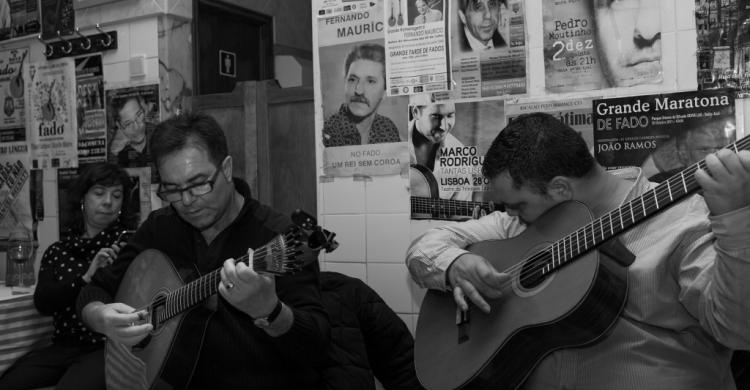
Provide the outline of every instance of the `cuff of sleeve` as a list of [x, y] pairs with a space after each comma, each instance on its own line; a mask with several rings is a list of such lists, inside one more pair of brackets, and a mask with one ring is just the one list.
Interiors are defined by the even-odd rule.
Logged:
[[113, 300], [111, 296], [104, 290], [98, 287], [92, 286], [90, 284], [85, 286], [81, 290], [76, 300], [76, 310], [80, 318], [82, 318], [82, 310], [86, 305], [90, 303], [99, 301], [105, 303], [109, 303]]
[[724, 214], [709, 217], [711, 228], [717, 239], [722, 247], [731, 248], [747, 248], [750, 243], [750, 205]]
[[444, 251], [436, 258], [435, 263], [436, 268], [443, 272], [443, 276], [442, 281], [443, 285], [440, 287], [444, 290], [448, 290], [451, 289], [448, 279], [448, 275], [447, 271], [456, 259], [460, 256], [468, 252], [467, 250], [459, 248], [449, 248]]

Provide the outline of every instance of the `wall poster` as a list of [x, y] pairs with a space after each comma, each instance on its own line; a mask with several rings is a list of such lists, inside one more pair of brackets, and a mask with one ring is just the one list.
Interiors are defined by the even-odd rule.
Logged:
[[592, 90], [613, 87], [625, 87], [649, 83], [658, 83], [662, 82], [661, 6], [659, 1], [624, 1], [620, 2], [596, 1], [591, 5], [587, 2], [575, 0], [552, 0], [542, 2], [544, 27], [543, 42], [545, 65], [545, 86], [547, 91], [555, 93]]
[[630, 166], [641, 167], [645, 176], [654, 181], [662, 181], [736, 140], [737, 130], [735, 114], [735, 100], [732, 90], [709, 90], [698, 92], [686, 92], [594, 100], [593, 107], [595, 157], [602, 166], [612, 169]]
[[329, 176], [379, 175], [398, 174], [406, 171], [408, 164], [408, 152], [406, 143], [407, 113], [408, 97], [388, 97], [386, 92], [386, 60], [383, 1], [370, 2], [373, 6], [365, 9], [321, 16], [317, 18], [318, 40], [313, 46], [318, 50], [319, 79], [316, 84], [322, 96], [322, 118], [317, 118], [316, 123], [322, 127], [324, 175]]

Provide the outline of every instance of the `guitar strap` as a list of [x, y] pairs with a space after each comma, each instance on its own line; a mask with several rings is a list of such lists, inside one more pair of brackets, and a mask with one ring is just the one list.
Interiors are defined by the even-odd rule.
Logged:
[[619, 238], [615, 237], [606, 241], [597, 248], [601, 253], [606, 255], [614, 260], [625, 268], [629, 267], [634, 261], [636, 257], [625, 245], [620, 242]]

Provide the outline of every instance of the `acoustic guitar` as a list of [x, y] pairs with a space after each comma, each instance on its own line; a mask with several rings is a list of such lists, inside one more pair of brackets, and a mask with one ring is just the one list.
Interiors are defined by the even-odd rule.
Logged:
[[51, 121], [55, 119], [56, 114], [54, 105], [52, 101], [52, 94], [54, 86], [56, 79], [53, 79], [50, 85], [48, 93], [48, 99], [46, 103], [42, 105], [41, 109], [42, 111], [42, 116], [43, 120], [47, 121]]
[[[105, 370], [107, 390], [142, 390], [159, 387], [185, 388], [197, 361], [207, 323], [214, 312], [201, 303], [217, 293], [221, 277], [219, 268], [188, 283], [184, 283], [175, 266], [167, 256], [157, 250], [149, 249], [138, 255], [128, 268], [116, 295], [115, 302], [122, 302], [147, 313], [145, 320], [154, 326], [149, 336], [133, 348], [108, 339], [105, 351]], [[317, 226], [314, 218], [298, 210], [292, 215], [296, 225], [285, 233], [277, 236], [265, 245], [235, 260], [250, 265], [257, 272], [282, 276], [295, 273], [307, 264], [316, 260], [315, 252], [324, 248], [328, 253], [336, 248], [335, 234]], [[178, 331], [196, 336], [192, 342], [173, 343]]]
[[[627, 297], [627, 268], [617, 262], [609, 248], [617, 235], [678, 202], [700, 188], [693, 175], [698, 168], [707, 169], [704, 161], [700, 161], [668, 179], [647, 192], [595, 220], [585, 206], [576, 202], [565, 202], [551, 209], [515, 238], [482, 242], [472, 245], [467, 249], [484, 257], [499, 271], [508, 273], [512, 278], [501, 299], [490, 301], [491, 311], [487, 314], [471, 307], [468, 312], [457, 313], [452, 293], [429, 289], [422, 303], [417, 325], [415, 343], [415, 365], [418, 378], [425, 387], [432, 390], [455, 389], [465, 387], [475, 389], [517, 389], [541, 360], [551, 352], [559, 349], [585, 346], [603, 339], [618, 319]], [[726, 148], [736, 151], [750, 149], [750, 135]]]
[[495, 210], [494, 206], [487, 202], [469, 201], [464, 201], [439, 198], [439, 191], [437, 182], [432, 172], [425, 166], [418, 164], [411, 164], [410, 169], [411, 219], [418, 219], [449, 220], [464, 220], [472, 217], [474, 209], [478, 207], [487, 213], [489, 213]]
[[19, 62], [19, 66], [18, 70], [16, 74], [11, 81], [9, 87], [10, 92], [10, 96], [14, 98], [19, 98], [23, 97], [24, 91], [24, 81], [23, 77], [22, 72], [24, 61], [28, 52], [28, 50], [23, 53], [21, 60]]
[[399, 0], [399, 12], [397, 25], [402, 26], [404, 22], [404, 21], [401, 9], [401, 0]]
[[396, 20], [394, 15], [393, 4], [391, 1], [391, 12], [390, 16], [388, 20], [388, 25], [392, 27], [396, 25]]

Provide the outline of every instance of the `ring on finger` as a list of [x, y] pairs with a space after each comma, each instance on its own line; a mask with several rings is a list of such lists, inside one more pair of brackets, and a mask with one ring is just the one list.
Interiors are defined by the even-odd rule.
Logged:
[[227, 290], [231, 290], [234, 286], [234, 283], [233, 283], [229, 281], [225, 281], [224, 284], [224, 285]]

